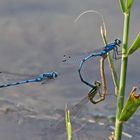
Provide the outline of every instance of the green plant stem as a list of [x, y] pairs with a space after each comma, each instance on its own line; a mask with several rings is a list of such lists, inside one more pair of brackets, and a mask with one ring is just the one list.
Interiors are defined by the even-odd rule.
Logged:
[[123, 122], [121, 122], [119, 121], [119, 117], [123, 108], [124, 99], [125, 87], [126, 81], [127, 65], [127, 56], [126, 58], [127, 51], [128, 41], [129, 29], [130, 13], [131, 12], [126, 12], [128, 13], [124, 13], [124, 24], [123, 39], [122, 57], [121, 68], [120, 79], [119, 94], [118, 98], [117, 99], [117, 106], [116, 119], [115, 134], [115, 140], [121, 140], [123, 126]]

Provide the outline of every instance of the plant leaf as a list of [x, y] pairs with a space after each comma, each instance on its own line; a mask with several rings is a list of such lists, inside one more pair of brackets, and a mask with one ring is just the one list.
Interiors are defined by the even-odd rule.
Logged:
[[123, 13], [125, 12], [125, 7], [124, 0], [120, 0], [120, 6]]
[[126, 0], [126, 5], [125, 3], [126, 6], [124, 7], [128, 10], [130, 10], [133, 4], [134, 0]]
[[129, 55], [133, 54], [136, 50], [140, 48], [140, 33], [139, 33], [136, 38], [132, 45], [131, 46], [128, 50], [127, 55]]
[[120, 121], [127, 121], [136, 111], [140, 105], [140, 92], [139, 95], [135, 95], [135, 90], [136, 92], [137, 87], [133, 87], [127, 100], [120, 115], [119, 120]]

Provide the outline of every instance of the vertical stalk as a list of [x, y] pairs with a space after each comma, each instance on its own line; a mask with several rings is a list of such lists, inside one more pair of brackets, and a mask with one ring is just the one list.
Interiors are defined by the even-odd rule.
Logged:
[[124, 24], [123, 39], [122, 57], [121, 66], [120, 81], [119, 95], [117, 99], [117, 106], [116, 119], [115, 134], [115, 140], [121, 140], [121, 136], [123, 127], [123, 122], [121, 122], [119, 121], [119, 117], [123, 107], [124, 99], [125, 88], [126, 82], [127, 65], [127, 56], [126, 58], [128, 43], [129, 27], [130, 15], [130, 11], [129, 13], [128, 11], [124, 13]]

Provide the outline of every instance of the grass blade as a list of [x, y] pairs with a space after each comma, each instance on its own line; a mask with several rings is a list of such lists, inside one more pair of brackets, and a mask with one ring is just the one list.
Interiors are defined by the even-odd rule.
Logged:
[[132, 54], [137, 50], [140, 48], [140, 33], [139, 33], [136, 38], [132, 45], [131, 46], [128, 50], [128, 51], [127, 55], [131, 55]]
[[68, 140], [72, 140], [72, 128], [70, 118], [70, 112], [67, 107], [67, 106], [66, 104], [65, 111], [65, 118], [66, 126], [67, 136]]
[[125, 12], [125, 7], [124, 0], [120, 0], [120, 6], [123, 13]]
[[126, 0], [126, 5], [125, 3], [126, 6], [125, 7], [128, 12], [131, 8], [133, 4], [134, 0]]

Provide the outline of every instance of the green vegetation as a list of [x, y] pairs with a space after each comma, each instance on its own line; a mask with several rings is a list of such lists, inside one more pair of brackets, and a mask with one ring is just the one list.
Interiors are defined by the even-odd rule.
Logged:
[[72, 140], [72, 127], [70, 119], [70, 112], [67, 107], [66, 105], [65, 112], [65, 118], [66, 126], [67, 138], [68, 140]]

